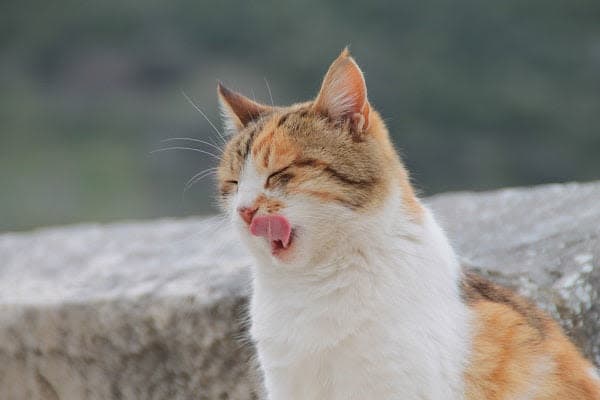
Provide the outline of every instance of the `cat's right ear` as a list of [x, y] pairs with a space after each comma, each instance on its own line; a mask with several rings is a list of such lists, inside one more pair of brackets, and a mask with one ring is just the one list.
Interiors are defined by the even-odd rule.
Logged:
[[251, 122], [257, 119], [262, 115], [272, 110], [271, 107], [263, 105], [251, 100], [244, 96], [227, 88], [220, 82], [218, 82], [217, 89], [223, 122], [226, 130], [230, 134], [237, 133]]

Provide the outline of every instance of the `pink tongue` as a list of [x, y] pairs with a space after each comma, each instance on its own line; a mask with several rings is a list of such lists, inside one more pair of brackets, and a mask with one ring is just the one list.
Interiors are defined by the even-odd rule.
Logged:
[[252, 221], [250, 227], [250, 232], [254, 235], [264, 237], [272, 241], [280, 240], [282, 243], [284, 248], [289, 245], [291, 233], [291, 226], [288, 220], [284, 216], [278, 215], [264, 215], [262, 216], [256, 216]]

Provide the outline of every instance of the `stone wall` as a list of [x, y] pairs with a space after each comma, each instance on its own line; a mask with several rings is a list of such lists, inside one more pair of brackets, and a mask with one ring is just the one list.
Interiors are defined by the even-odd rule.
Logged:
[[[0, 399], [14, 400], [145, 399], [254, 399], [259, 396], [252, 366], [253, 351], [245, 336], [245, 309], [249, 288], [249, 257], [243, 252], [224, 220], [217, 217], [48, 228], [26, 233], [7, 233], [0, 235]], [[459, 252], [463, 264], [530, 297], [557, 318], [585, 353], [600, 366], [600, 182], [499, 190], [494, 192], [444, 194], [427, 199]]]

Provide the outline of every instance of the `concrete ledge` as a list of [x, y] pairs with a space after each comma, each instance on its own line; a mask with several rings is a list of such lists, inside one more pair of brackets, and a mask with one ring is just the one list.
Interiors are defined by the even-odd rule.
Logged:
[[[251, 365], [253, 350], [244, 338], [245, 305], [249, 289], [249, 258], [240, 247], [225, 221], [217, 217], [50, 228], [28, 233], [0, 234], [0, 399], [244, 399], [257, 399], [258, 387]], [[558, 320], [590, 358], [600, 366], [600, 182], [507, 189], [492, 192], [444, 194], [427, 199], [451, 237], [464, 264], [535, 299]]]

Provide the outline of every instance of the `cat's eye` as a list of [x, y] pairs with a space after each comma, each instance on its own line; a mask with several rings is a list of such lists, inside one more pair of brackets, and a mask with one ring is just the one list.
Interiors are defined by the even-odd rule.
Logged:
[[238, 181], [236, 180], [227, 180], [223, 182], [226, 184], [221, 188], [221, 195], [224, 197], [228, 195], [235, 190], [236, 193], [238, 189]]
[[284, 172], [291, 166], [287, 166], [269, 175], [266, 180], [265, 184], [265, 188], [267, 188], [271, 185], [277, 180], [277, 183], [281, 184], [285, 184], [290, 181], [293, 177], [293, 174]]

